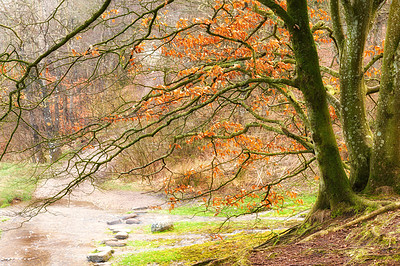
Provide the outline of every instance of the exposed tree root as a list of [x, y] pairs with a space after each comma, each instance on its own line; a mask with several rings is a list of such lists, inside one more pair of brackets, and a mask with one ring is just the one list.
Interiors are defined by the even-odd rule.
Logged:
[[[305, 242], [313, 239], [319, 236], [322, 236], [331, 232], [335, 232], [340, 230], [371, 219], [375, 217], [380, 214], [398, 209], [400, 209], [400, 202], [397, 202], [389, 204], [386, 202], [373, 202], [366, 200], [363, 205], [374, 206], [382, 206], [379, 204], [387, 204], [372, 212], [351, 221], [343, 225], [338, 226], [328, 229], [322, 230], [318, 230], [318, 228], [324, 228], [326, 225], [326, 217], [330, 217], [330, 212], [321, 211], [321, 214], [313, 215], [308, 216], [305, 222], [288, 229], [285, 231], [269, 239], [262, 244], [254, 248], [254, 250], [264, 248], [268, 246], [274, 245], [278, 243], [283, 243], [288, 241], [292, 241], [301, 240], [298, 242]], [[302, 239], [301, 238], [306, 235], [317, 230], [318, 231]], [[305, 227], [306, 224], [311, 225], [313, 226]], [[312, 220], [315, 222], [310, 222]]]
[[300, 228], [301, 224], [297, 225], [296, 225], [272, 237], [265, 242], [258, 246], [254, 247], [254, 250], [264, 248], [268, 246], [274, 245], [285, 240], [290, 239], [295, 235], [296, 235], [299, 228]]
[[353, 220], [345, 224], [332, 228], [324, 230], [319, 231], [301, 240], [300, 242], [306, 242], [316, 238], [317, 237], [325, 235], [331, 232], [335, 232], [340, 230], [354, 225], [371, 219], [375, 217], [380, 214], [398, 209], [400, 209], [400, 202], [396, 202], [382, 207], [372, 212]]

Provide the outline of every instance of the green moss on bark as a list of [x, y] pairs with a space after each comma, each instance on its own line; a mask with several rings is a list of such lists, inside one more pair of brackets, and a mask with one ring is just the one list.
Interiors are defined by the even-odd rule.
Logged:
[[328, 107], [325, 90], [320, 72], [318, 55], [316, 49], [313, 37], [310, 30], [307, 7], [307, 1], [303, 0], [291, 0], [287, 1], [287, 14], [294, 20], [294, 25], [288, 25], [291, 35], [291, 39], [297, 63], [297, 83], [304, 96], [308, 111], [317, 160], [321, 174], [319, 194], [314, 210], [328, 208], [333, 210], [358, 204], [354, 193], [352, 192], [349, 181], [343, 168], [331, 122]]
[[385, 46], [382, 69], [382, 77], [380, 86], [380, 94], [378, 102], [378, 107], [375, 142], [372, 157], [371, 170], [371, 174], [367, 190], [372, 193], [378, 188], [384, 186], [392, 187], [394, 191], [400, 194], [400, 95], [400, 11], [400, 0], [393, 0], [389, 12], [389, 17], [385, 42]]

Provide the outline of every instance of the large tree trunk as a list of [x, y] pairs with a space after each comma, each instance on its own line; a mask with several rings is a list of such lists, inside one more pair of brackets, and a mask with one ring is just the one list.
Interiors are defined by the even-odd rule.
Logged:
[[372, 139], [372, 134], [367, 121], [365, 102], [365, 98], [366, 92], [363, 77], [363, 67], [364, 49], [368, 33], [370, 26], [370, 22], [373, 16], [373, 0], [357, 0], [344, 3], [345, 17], [347, 28], [343, 44], [340, 63], [340, 80], [343, 127], [344, 135], [349, 152], [351, 169], [350, 176], [350, 180], [353, 190], [358, 191], [362, 191], [368, 182], [370, 165], [370, 158], [373, 140]]
[[396, 192], [400, 194], [400, 98], [400, 6], [400, 0], [393, 0], [390, 9], [385, 42], [385, 46], [382, 70], [382, 77], [380, 85], [380, 91], [378, 103], [378, 108], [376, 130], [371, 166], [371, 176], [368, 185], [368, 190], [374, 190], [381, 186], [388, 186], [393, 187]]
[[287, 0], [287, 13], [293, 19], [291, 25], [287, 25], [293, 39], [291, 40], [297, 63], [297, 83], [304, 96], [308, 111], [317, 159], [321, 175], [319, 192], [317, 201], [314, 210], [328, 208], [332, 210], [336, 210], [345, 207], [352, 206], [358, 203], [358, 197], [353, 193], [348, 179], [344, 170], [332, 126], [326, 98], [326, 92], [323, 84], [319, 66], [319, 60], [313, 37], [310, 30], [309, 25], [307, 2], [306, 0]]

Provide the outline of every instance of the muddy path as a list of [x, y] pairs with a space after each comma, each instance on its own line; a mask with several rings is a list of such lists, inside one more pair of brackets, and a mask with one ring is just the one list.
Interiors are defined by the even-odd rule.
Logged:
[[[23, 217], [15, 214], [22, 210], [25, 205], [19, 204], [0, 210], [0, 219], [9, 219], [0, 223], [0, 229], [3, 230], [0, 240], [0, 265], [90, 265], [86, 260], [86, 254], [93, 250], [96, 244], [107, 237], [107, 222], [114, 219], [124, 213], [133, 209], [156, 205], [163, 203], [163, 199], [159, 196], [129, 191], [103, 191], [95, 190], [90, 185], [86, 185], [73, 193], [68, 199], [64, 199], [47, 208], [47, 212], [39, 214], [27, 221], [27, 217]], [[51, 192], [45, 189], [55, 185], [46, 183], [35, 192], [35, 197], [42, 197]]]

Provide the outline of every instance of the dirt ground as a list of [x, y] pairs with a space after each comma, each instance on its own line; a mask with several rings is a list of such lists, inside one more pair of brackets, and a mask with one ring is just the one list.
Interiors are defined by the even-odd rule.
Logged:
[[[375, 218], [352, 227], [329, 233], [306, 242], [299, 242], [288, 244], [273, 246], [253, 252], [250, 257], [251, 265], [346, 265], [400, 265], [400, 211], [386, 213]], [[349, 220], [343, 220], [338, 223], [341, 225]]]

